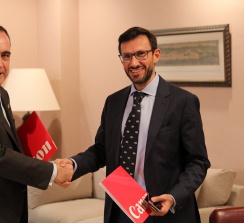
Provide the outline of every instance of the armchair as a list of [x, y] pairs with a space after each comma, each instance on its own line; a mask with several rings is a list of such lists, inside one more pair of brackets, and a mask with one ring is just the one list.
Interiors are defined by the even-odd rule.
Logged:
[[219, 208], [215, 209], [211, 214], [209, 219], [209, 223], [243, 223], [244, 219], [244, 208], [242, 205], [241, 207], [237, 207]]

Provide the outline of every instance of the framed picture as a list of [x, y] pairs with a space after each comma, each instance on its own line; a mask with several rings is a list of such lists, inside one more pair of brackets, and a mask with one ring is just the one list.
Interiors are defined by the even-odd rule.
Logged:
[[160, 59], [156, 65], [156, 71], [163, 76], [165, 80], [176, 84], [180, 86], [190, 86], [213, 87], [231, 87], [231, 43], [229, 29], [229, 24], [225, 24], [223, 25], [218, 25], [182, 28], [173, 29], [153, 30], [152, 31], [156, 36], [161, 53]]

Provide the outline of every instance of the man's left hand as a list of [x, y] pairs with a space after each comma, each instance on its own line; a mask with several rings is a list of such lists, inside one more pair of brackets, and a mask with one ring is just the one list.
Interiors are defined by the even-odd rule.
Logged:
[[156, 212], [154, 211], [150, 214], [153, 216], [163, 216], [168, 213], [168, 212], [173, 205], [174, 205], [174, 201], [171, 195], [167, 194], [162, 194], [164, 195], [156, 196], [151, 198], [151, 201], [155, 203], [160, 203], [161, 205], [160, 212]]

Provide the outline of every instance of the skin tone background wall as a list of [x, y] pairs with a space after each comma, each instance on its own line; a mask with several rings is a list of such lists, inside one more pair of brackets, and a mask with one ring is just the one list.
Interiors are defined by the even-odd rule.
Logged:
[[[232, 48], [232, 88], [196, 87], [183, 87], [198, 96], [201, 103], [201, 111], [208, 152], [212, 167], [233, 169], [237, 171], [236, 183], [244, 184], [244, 152], [243, 147], [244, 137], [243, 124], [244, 105], [243, 101], [244, 89], [244, 68], [242, 58], [244, 58], [244, 31], [242, 23], [244, 19], [244, 2], [240, 0], [170, 0], [132, 0], [117, 1], [111, 0], [74, 0], [70, 1], [64, 0], [0, 0], [1, 11], [0, 16], [1, 25], [7, 28], [11, 37], [12, 45], [12, 51], [11, 68], [40, 67], [45, 68], [61, 107], [61, 111], [39, 112], [41, 118], [48, 129], [59, 149], [54, 157], [66, 157], [84, 150], [93, 143], [94, 137], [100, 121], [100, 117], [105, 100], [108, 95], [130, 84], [124, 72], [118, 57], [117, 42], [118, 36], [127, 29], [133, 26], [141, 26], [151, 30], [173, 28], [225, 24], [230, 24]], [[21, 124], [22, 113], [15, 113], [17, 124]]]

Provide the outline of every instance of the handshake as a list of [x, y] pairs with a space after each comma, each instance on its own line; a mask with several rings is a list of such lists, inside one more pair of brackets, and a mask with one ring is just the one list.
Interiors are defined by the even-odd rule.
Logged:
[[54, 182], [60, 186], [64, 187], [65, 188], [69, 186], [74, 173], [73, 166], [73, 162], [71, 160], [64, 158], [66, 159], [57, 159], [53, 162], [56, 164], [57, 168], [57, 174], [55, 179]]

